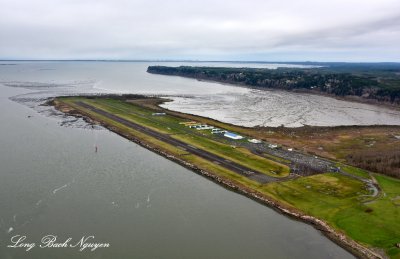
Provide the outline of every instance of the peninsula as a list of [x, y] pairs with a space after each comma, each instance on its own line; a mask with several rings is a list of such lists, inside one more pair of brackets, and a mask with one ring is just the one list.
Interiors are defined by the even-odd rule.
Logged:
[[[395, 136], [400, 135], [400, 127], [336, 127], [332, 128], [306, 127], [296, 129], [280, 128], [249, 128], [232, 125], [206, 118], [163, 109], [158, 105], [169, 100], [136, 95], [106, 96], [80, 96], [55, 98], [49, 102], [62, 112], [73, 116], [82, 117], [89, 122], [102, 125], [112, 131], [194, 171], [232, 190], [236, 191], [273, 208], [284, 214], [306, 222], [314, 226], [327, 236], [359, 257], [374, 258], [400, 258], [400, 227], [398, 217], [400, 210], [400, 180], [388, 176], [349, 165], [342, 156], [353, 139], [336, 136], [352, 136], [355, 131], [362, 132], [361, 137], [380, 136], [380, 147], [390, 148], [393, 143], [398, 145], [400, 141]], [[324, 150], [316, 148], [313, 137], [337, 139], [333, 150], [328, 142], [320, 142]], [[309, 139], [310, 143], [306, 149], [300, 148]], [[362, 145], [355, 145], [355, 150], [363, 150]]]

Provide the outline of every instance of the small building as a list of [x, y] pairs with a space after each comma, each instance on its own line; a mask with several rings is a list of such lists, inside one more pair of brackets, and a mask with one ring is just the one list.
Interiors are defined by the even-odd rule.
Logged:
[[200, 125], [202, 126], [195, 128], [198, 130], [205, 130], [212, 129], [215, 127], [206, 125]]
[[230, 132], [225, 132], [224, 137], [230, 138], [236, 140], [244, 139], [243, 138], [243, 136]]
[[162, 116], [166, 115], [166, 113], [152, 113], [152, 116]]
[[262, 141], [257, 139], [248, 139], [249, 142], [253, 143], [258, 144], [262, 143]]
[[278, 147], [278, 145], [274, 144], [269, 144], [268, 147], [272, 149], [274, 149]]
[[211, 131], [212, 134], [221, 134], [227, 132], [223, 130], [218, 130], [216, 131]]

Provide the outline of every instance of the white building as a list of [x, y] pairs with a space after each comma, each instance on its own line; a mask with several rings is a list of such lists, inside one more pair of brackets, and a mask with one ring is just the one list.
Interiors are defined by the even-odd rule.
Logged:
[[151, 115], [156, 116], [163, 116], [167, 114], [165, 113], [154, 113]]
[[225, 132], [224, 137], [225, 137], [237, 140], [243, 139], [245, 137], [229, 132]]
[[262, 141], [257, 139], [248, 139], [249, 142], [257, 144], [262, 143]]

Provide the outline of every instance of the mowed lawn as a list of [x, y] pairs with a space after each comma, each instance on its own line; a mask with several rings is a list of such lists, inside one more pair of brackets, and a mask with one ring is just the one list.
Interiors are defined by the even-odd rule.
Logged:
[[[400, 258], [400, 249], [396, 247], [396, 243], [400, 243], [400, 180], [381, 175], [373, 174], [382, 190], [380, 194], [375, 199], [370, 196], [371, 192], [365, 183], [356, 179], [335, 173], [305, 177], [290, 181], [266, 184], [262, 189], [277, 199], [299, 209], [308, 214], [326, 221], [332, 226], [345, 233], [353, 239], [368, 246], [383, 249], [391, 258]], [[362, 175], [359, 171], [357, 175]]]

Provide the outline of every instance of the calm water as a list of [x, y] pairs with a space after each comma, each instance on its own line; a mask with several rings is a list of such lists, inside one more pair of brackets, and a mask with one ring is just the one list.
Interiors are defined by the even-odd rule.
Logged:
[[[149, 81], [155, 84], [150, 90], [147, 79], [154, 76], [137, 71], [148, 64], [106, 63], [42, 63], [38, 64], [24, 63], [17, 66], [0, 66], [0, 80], [5, 84], [18, 87], [0, 86], [0, 227], [0, 258], [192, 258], [352, 258], [352, 256], [309, 226], [283, 216], [270, 209], [242, 196], [227, 190], [192, 172], [106, 130], [93, 130], [82, 122], [70, 122], [68, 127], [59, 125], [72, 119], [49, 115], [48, 107], [37, 107], [37, 99], [60, 93], [99, 92], [92, 87], [112, 84], [115, 90], [125, 91], [129, 89], [154, 92], [183, 91], [189, 92], [244, 91], [240, 88], [222, 87], [215, 84], [209, 84], [177, 78], [171, 79], [177, 84], [163, 84], [163, 76], [155, 76]], [[33, 248], [29, 253], [19, 249], [6, 248], [10, 238], [17, 234], [26, 235], [29, 242], [39, 242], [42, 236], [50, 234], [57, 235], [61, 242], [70, 237], [77, 241], [83, 236], [94, 235], [97, 241], [110, 243], [111, 247], [89, 252], [79, 252], [75, 249], [47, 249]], [[94, 144], [100, 148], [98, 153], [94, 153]]]
[[7, 84], [30, 86], [45, 84], [52, 86], [57, 86], [57, 93], [64, 92], [100, 92], [137, 93], [165, 95], [171, 96], [174, 101], [163, 105], [167, 108], [210, 117], [230, 123], [248, 126], [278, 126], [283, 125], [291, 127], [306, 125], [332, 126], [339, 125], [400, 125], [400, 110], [395, 111], [385, 108], [371, 105], [342, 101], [327, 97], [278, 91], [267, 91], [250, 89], [208, 82], [202, 82], [191, 79], [170, 76], [154, 75], [146, 73], [147, 66], [159, 64], [173, 66], [183, 65], [206, 66], [212, 66], [261, 67], [274, 68], [278, 66], [273, 64], [209, 63], [162, 63], [102, 62], [17, 62], [15, 66], [0, 66], [0, 82]]

